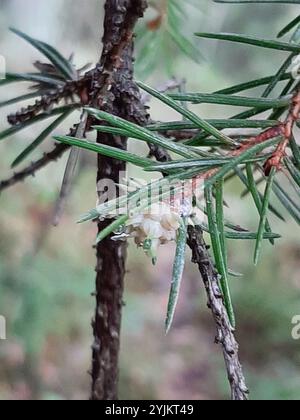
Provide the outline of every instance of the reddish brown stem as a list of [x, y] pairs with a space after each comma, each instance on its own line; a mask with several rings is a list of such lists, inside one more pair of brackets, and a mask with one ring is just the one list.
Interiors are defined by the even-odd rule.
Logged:
[[288, 146], [290, 141], [293, 134], [293, 129], [300, 115], [300, 90], [295, 93], [295, 94], [292, 100], [291, 106], [287, 117], [285, 121], [282, 125], [282, 134], [284, 138], [279, 144], [275, 151], [271, 157], [265, 164], [265, 170], [266, 176], [270, 174], [272, 168], [275, 167], [278, 171], [282, 169], [282, 162], [286, 154], [286, 149]]

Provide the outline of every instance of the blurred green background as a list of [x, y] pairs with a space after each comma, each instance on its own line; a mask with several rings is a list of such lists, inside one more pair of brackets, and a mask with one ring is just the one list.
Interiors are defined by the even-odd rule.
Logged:
[[[89, 375], [92, 337], [90, 324], [94, 309], [93, 291], [95, 258], [92, 246], [95, 236], [94, 224], [76, 225], [75, 221], [82, 212], [94, 207], [96, 194], [95, 183], [96, 157], [92, 154], [83, 154], [75, 187], [60, 226], [53, 229], [50, 222], [66, 162], [65, 158], [42, 171], [34, 178], [3, 193], [0, 198], [0, 314], [7, 318], [7, 341], [0, 341], [0, 399], [87, 399], [89, 392], [90, 380]], [[189, 263], [186, 268], [181, 296], [173, 329], [167, 338], [163, 329], [175, 246], [161, 247], [158, 265], [154, 268], [142, 252], [130, 244], [123, 325], [120, 382], [120, 398], [125, 399], [226, 399], [229, 393], [221, 352], [214, 342], [215, 329], [206, 305], [205, 293], [196, 267]], [[287, 215], [287, 224], [273, 219], [275, 230], [284, 236], [274, 249], [266, 242], [263, 260], [257, 268], [252, 266], [253, 243], [230, 243], [230, 264], [233, 269], [244, 273], [244, 278], [231, 280], [237, 315], [241, 357], [253, 399], [300, 399], [300, 342], [291, 338], [291, 318], [300, 312], [300, 249], [298, 227]], [[40, 58], [34, 50], [7, 30], [10, 25], [54, 45], [67, 55], [74, 51], [76, 65], [96, 61], [99, 55], [104, 0], [57, 0], [0, 0], [0, 53], [6, 58], [9, 71], [31, 71], [31, 62]], [[157, 68], [148, 81], [155, 86], [162, 84], [173, 74], [187, 79], [190, 91], [210, 91], [253, 78], [271, 74], [278, 68], [285, 54], [196, 39], [194, 41], [204, 58], [196, 64], [174, 48], [170, 47], [171, 66], [162, 66], [163, 54], [157, 50]], [[189, 10], [182, 29], [192, 40], [192, 32], [198, 30], [241, 32], [270, 38], [297, 13], [297, 6], [215, 4], [207, 0], [201, 0], [198, 12]], [[234, 183], [228, 187], [226, 199], [230, 206], [227, 214], [238, 223], [255, 230], [258, 223], [256, 212], [250, 201], [240, 199], [241, 185]], [[10, 164], [23, 143], [28, 144], [42, 127], [35, 127], [1, 143], [1, 179], [11, 173]], [[154, 102], [151, 115], [159, 120], [175, 118], [170, 110]], [[1, 90], [1, 99], [12, 97], [22, 88], [13, 85]], [[137, 67], [141, 70], [149, 58], [141, 46]], [[216, 114], [211, 106], [199, 107], [200, 116], [210, 117]], [[1, 111], [1, 130], [6, 126], [7, 108]], [[50, 138], [43, 146], [43, 150], [50, 150], [52, 142]], [[217, 116], [222, 118], [228, 110], [220, 109]], [[70, 121], [57, 132], [67, 132]], [[132, 175], [140, 174], [131, 168]]]

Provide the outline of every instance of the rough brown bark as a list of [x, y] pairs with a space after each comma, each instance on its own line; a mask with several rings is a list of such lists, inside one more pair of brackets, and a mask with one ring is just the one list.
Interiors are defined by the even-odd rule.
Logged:
[[[146, 116], [144, 108], [140, 100], [139, 92], [133, 81], [133, 31], [138, 18], [142, 16], [147, 5], [145, 0], [107, 0], [105, 7], [103, 50], [98, 69], [93, 78], [91, 89], [93, 97], [92, 102], [93, 106], [130, 120], [134, 120], [135, 113]], [[122, 242], [115, 242], [108, 238], [97, 246], [96, 287], [96, 310], [93, 325], [94, 336], [92, 374], [92, 400], [116, 400], [118, 396], [118, 365], [120, 342], [120, 336], [126, 253], [126, 244]], [[125, 170], [125, 164], [99, 155], [97, 180], [109, 179], [119, 183], [119, 172]], [[99, 134], [97, 140], [103, 144], [126, 149], [126, 139], [116, 136]], [[98, 222], [99, 231], [106, 227], [108, 222]]]

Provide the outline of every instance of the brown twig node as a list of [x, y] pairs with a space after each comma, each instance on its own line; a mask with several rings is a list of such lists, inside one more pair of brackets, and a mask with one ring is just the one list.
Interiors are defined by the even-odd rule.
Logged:
[[288, 146], [290, 141], [293, 134], [293, 129], [300, 115], [300, 88], [295, 94], [292, 100], [290, 109], [287, 117], [285, 121], [281, 126], [282, 130], [281, 134], [285, 138], [280, 142], [272, 156], [267, 161], [264, 166], [265, 174], [268, 176], [274, 166], [279, 172], [282, 168], [282, 162], [286, 154], [286, 149]]

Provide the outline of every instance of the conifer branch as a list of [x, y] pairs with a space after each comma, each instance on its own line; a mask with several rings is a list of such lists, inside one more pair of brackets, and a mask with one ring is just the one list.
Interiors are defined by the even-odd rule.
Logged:
[[188, 230], [188, 244], [192, 251], [192, 261], [198, 265], [205, 287], [208, 298], [208, 306], [212, 313], [216, 326], [217, 332], [216, 343], [222, 346], [224, 358], [231, 390], [232, 400], [247, 400], [249, 392], [247, 388], [241, 364], [240, 364], [238, 352], [239, 348], [224, 305], [222, 293], [219, 284], [219, 275], [216, 270], [209, 254], [208, 249], [203, 238], [203, 233], [200, 227], [194, 227], [190, 226]]
[[34, 177], [37, 172], [47, 166], [49, 163], [57, 161], [69, 148], [69, 146], [61, 144], [56, 144], [52, 151], [45, 153], [43, 157], [36, 161], [32, 163], [24, 169], [16, 173], [11, 177], [7, 179], [0, 182], [0, 193], [9, 188], [17, 184], [18, 183], [23, 182], [29, 177]]

